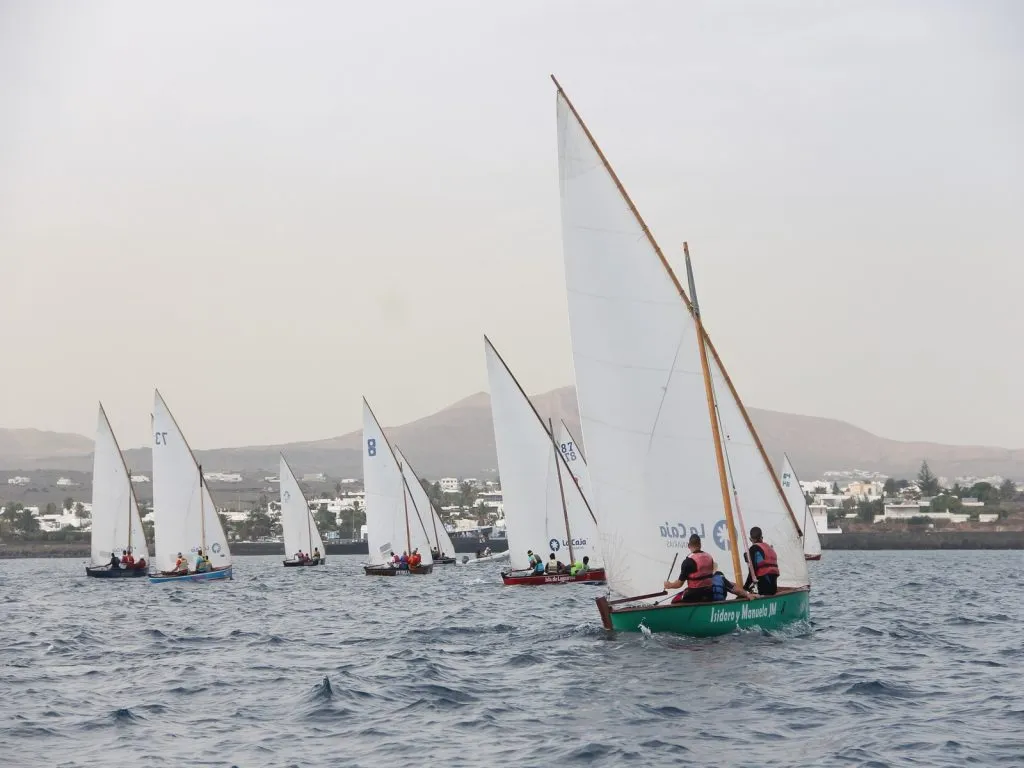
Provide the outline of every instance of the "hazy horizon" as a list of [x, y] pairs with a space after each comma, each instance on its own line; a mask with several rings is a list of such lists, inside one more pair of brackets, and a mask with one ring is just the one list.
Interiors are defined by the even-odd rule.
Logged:
[[838, 419], [891, 439], [1024, 448], [1024, 423], [1011, 382], [1024, 374], [1021, 313], [1024, 173], [1019, 137], [1024, 133], [1024, 9], [1011, 2], [864, 2], [857, 5], [561, 2], [486, 6], [463, 2], [377, 4], [230, 2], [159, 7], [119, 1], [62, 5], [0, 0], [0, 277], [1, 335], [10, 369], [0, 385], [0, 425], [94, 435], [97, 401], [103, 401], [122, 447], [146, 446], [154, 386], [159, 388], [195, 449], [318, 440], [358, 430], [363, 394], [386, 426], [407, 423], [487, 388], [482, 336], [487, 332], [529, 393], [544, 392], [573, 382], [562, 271], [552, 72], [558, 76], [670, 258], [689, 240], [706, 324], [747, 406]]

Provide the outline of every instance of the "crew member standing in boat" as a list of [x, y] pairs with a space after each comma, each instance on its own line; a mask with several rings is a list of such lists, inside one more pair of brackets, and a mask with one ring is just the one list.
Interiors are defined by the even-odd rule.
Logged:
[[747, 562], [752, 564], [752, 573], [748, 573], [744, 588], [750, 590], [756, 577], [758, 595], [766, 596], [777, 594], [777, 583], [779, 572], [777, 554], [773, 548], [763, 541], [763, 535], [761, 529], [755, 526], [751, 528], [750, 533], [751, 545], [748, 552], [744, 557]]
[[115, 551], [111, 551], [111, 559], [109, 565], [110, 569], [118, 569], [120, 566], [120, 561], [117, 556]]
[[701, 540], [698, 534], [692, 534], [689, 539], [688, 546], [690, 553], [683, 561], [678, 579], [674, 581], [664, 581], [665, 590], [681, 588], [685, 583], [687, 589], [673, 597], [672, 603], [709, 602], [713, 600], [712, 579], [714, 571], [714, 561], [711, 555], [704, 553], [701, 549]]

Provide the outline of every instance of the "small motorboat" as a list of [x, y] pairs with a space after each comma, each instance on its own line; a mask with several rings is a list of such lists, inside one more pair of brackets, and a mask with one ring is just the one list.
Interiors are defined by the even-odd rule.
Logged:
[[504, 585], [535, 585], [581, 583], [604, 583], [606, 580], [604, 568], [595, 568], [572, 576], [569, 572], [536, 574], [530, 571], [514, 570], [501, 572]]
[[463, 565], [474, 564], [480, 564], [492, 562], [503, 561], [509, 559], [510, 554], [508, 550], [498, 553], [482, 554], [478, 552], [474, 558], [470, 558], [468, 555], [464, 555], [461, 561]]

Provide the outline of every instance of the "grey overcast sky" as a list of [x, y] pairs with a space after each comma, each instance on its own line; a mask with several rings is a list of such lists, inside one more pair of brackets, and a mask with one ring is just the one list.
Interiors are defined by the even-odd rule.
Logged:
[[623, 2], [524, 0], [513, 2], [53, 2], [0, 0], [0, 338], [6, 370], [0, 378], [0, 425], [94, 433], [96, 400], [104, 401], [123, 446], [147, 443], [153, 387], [158, 385], [196, 448], [313, 439], [358, 428], [363, 393], [387, 425], [420, 417], [487, 386], [481, 334], [487, 332], [530, 392], [570, 384], [572, 375], [560, 247], [553, 71], [568, 91], [667, 252], [690, 240], [707, 325], [747, 405], [844, 419], [888, 437], [1024, 447], [1024, 265], [1024, 4], [1008, 2]]

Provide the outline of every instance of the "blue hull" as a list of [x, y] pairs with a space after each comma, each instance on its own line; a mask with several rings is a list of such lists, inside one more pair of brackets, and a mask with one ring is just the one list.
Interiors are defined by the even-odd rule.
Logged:
[[158, 574], [150, 574], [149, 579], [150, 583], [183, 582], [198, 582], [227, 579], [232, 579], [232, 565], [213, 571], [180, 575], [165, 576]]

